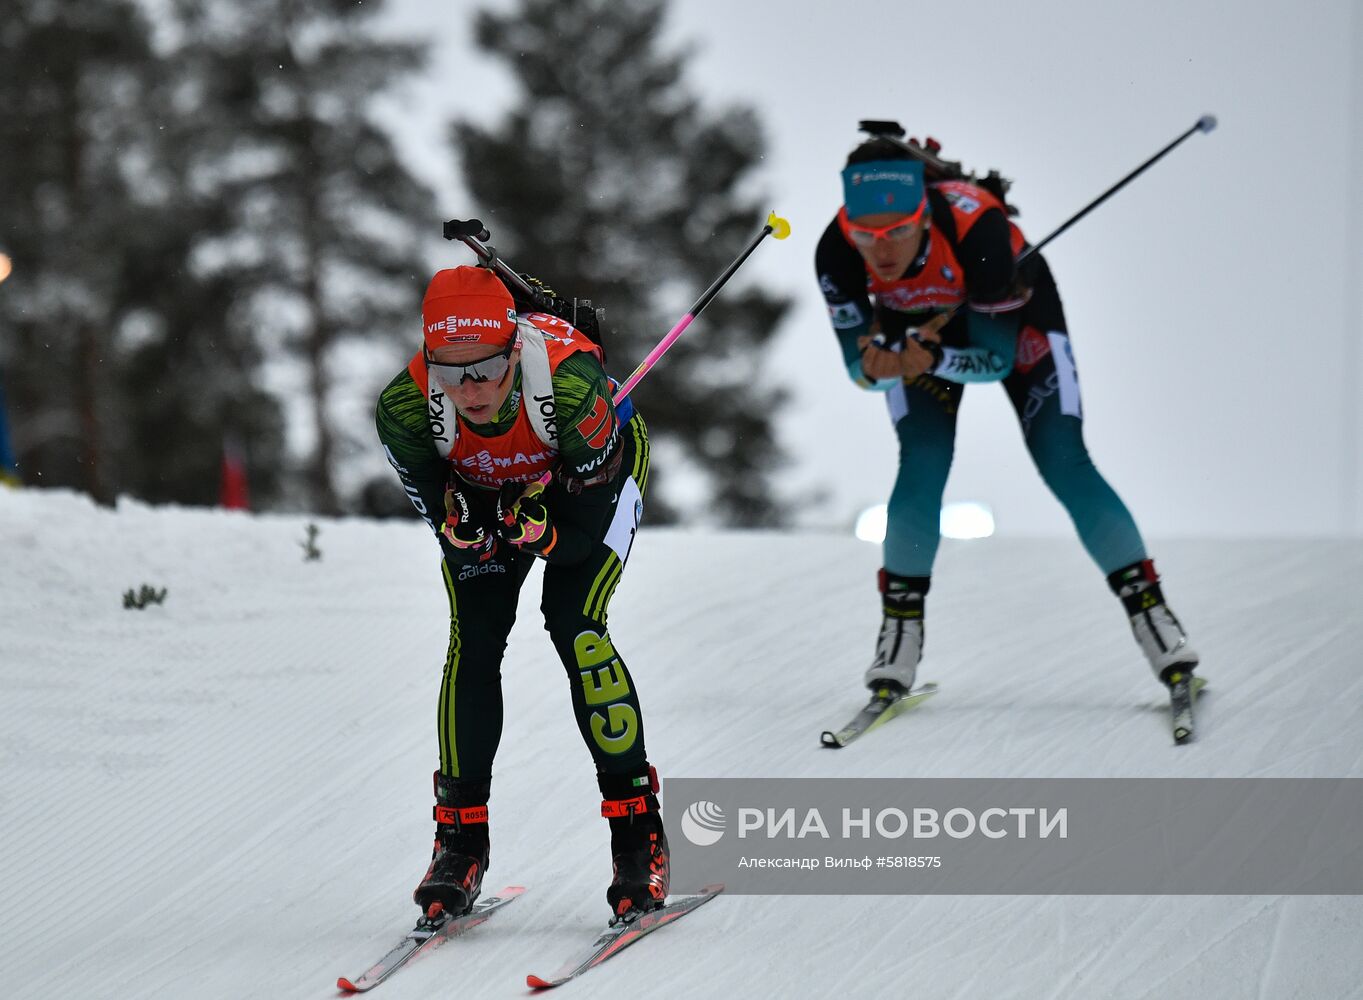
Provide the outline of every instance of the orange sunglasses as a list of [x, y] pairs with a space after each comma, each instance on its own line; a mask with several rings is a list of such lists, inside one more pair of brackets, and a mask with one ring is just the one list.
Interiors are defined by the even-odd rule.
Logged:
[[913, 235], [915, 227], [923, 220], [927, 206], [925, 199], [913, 214], [881, 227], [872, 227], [851, 222], [847, 217], [845, 206], [839, 210], [838, 218], [841, 229], [849, 240], [857, 245], [869, 247], [879, 240], [901, 240]]

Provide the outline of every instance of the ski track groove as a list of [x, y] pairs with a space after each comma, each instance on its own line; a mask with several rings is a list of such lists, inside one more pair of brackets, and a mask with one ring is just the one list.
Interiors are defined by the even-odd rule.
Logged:
[[[1267, 902], [1244, 918], [1228, 926], [1223, 925], [1215, 935], [1210, 935], [1198, 942], [1198, 950], [1192, 954], [1179, 959], [1177, 965], [1160, 969], [1160, 979], [1153, 983], [1142, 993], [1133, 996], [1133, 1000], [1142, 1000], [1146, 998], [1178, 996], [1164, 985], [1173, 980], [1187, 981], [1187, 977], [1181, 975], [1194, 967], [1208, 954], [1214, 954], [1218, 946], [1231, 940], [1237, 932], [1253, 923], [1268, 909], [1279, 906], [1285, 897], [1267, 897]], [[1248, 897], [1245, 901], [1248, 906], [1250, 901], [1265, 897]]]
[[1265, 950], [1263, 962], [1259, 975], [1259, 987], [1256, 995], [1258, 1000], [1267, 1000], [1270, 995], [1269, 989], [1278, 956], [1279, 945], [1283, 935], [1283, 928], [1288, 909], [1292, 902], [1291, 898], [1280, 898], [1280, 905], [1275, 908], [1273, 930], [1268, 947]]

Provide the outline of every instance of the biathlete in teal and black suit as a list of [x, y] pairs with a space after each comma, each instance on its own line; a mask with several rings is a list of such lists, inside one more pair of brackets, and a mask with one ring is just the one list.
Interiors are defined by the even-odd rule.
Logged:
[[1001, 382], [1016, 414], [1029, 452], [1048, 487], [1066, 508], [1085, 547], [1124, 604], [1137, 641], [1155, 673], [1167, 683], [1190, 672], [1199, 660], [1162, 594], [1159, 580], [1131, 514], [1091, 461], [1083, 439], [1083, 415], [1077, 371], [1058, 291], [1044, 258], [1034, 253], [1019, 269], [1014, 262], [1028, 244], [999, 199], [979, 185], [953, 180], [925, 183], [924, 165], [894, 141], [873, 137], [852, 152], [843, 171], [844, 204], [825, 231], [816, 250], [817, 275], [848, 374], [859, 388], [884, 393], [899, 445], [899, 470], [890, 500], [880, 582], [883, 616], [874, 658], [864, 677], [871, 689], [912, 687], [924, 640], [924, 604], [939, 543], [941, 501], [953, 455], [957, 416], [968, 382]]

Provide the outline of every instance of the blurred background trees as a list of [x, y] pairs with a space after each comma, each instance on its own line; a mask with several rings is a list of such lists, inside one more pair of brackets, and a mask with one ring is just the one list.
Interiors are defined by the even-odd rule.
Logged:
[[157, 70], [148, 25], [136, 6], [123, 0], [103, 0], [77, 5], [18, 0], [0, 21], [0, 244], [16, 267], [0, 293], [0, 364], [4, 371], [18, 467], [27, 481], [50, 485], [73, 485], [107, 501], [115, 485], [109, 469], [119, 461], [114, 424], [120, 417], [118, 329], [127, 319], [119, 307], [130, 297], [125, 263], [135, 247], [156, 242], [157, 196], [139, 183], [155, 172], [158, 143], [154, 128], [140, 113], [156, 88]]
[[[740, 107], [709, 113], [683, 83], [684, 56], [661, 50], [660, 36], [665, 0], [522, 0], [507, 14], [480, 12], [475, 26], [478, 45], [506, 63], [521, 85], [521, 103], [492, 131], [461, 121], [451, 130], [467, 188], [502, 249], [563, 294], [587, 297], [604, 306], [612, 373], [625, 377], [754, 235], [767, 214], [759, 198], [745, 188], [765, 148], [756, 114]], [[784, 395], [762, 379], [764, 350], [790, 302], [736, 282], [706, 308], [704, 323], [683, 337], [646, 379], [636, 396], [654, 441], [664, 444], [655, 474], [662, 501], [650, 503], [650, 520], [671, 517], [667, 486], [677, 459], [705, 478], [706, 504], [730, 524], [767, 525], [780, 519], [768, 476], [780, 459], [772, 423]]]
[[[15, 264], [0, 290], [0, 379], [17, 470], [25, 484], [76, 487], [107, 503], [122, 493], [155, 502], [217, 503], [224, 456], [241, 460], [255, 506], [320, 513], [407, 511], [355, 470], [373, 458], [372, 400], [416, 341], [420, 296], [433, 270], [452, 261], [429, 252], [441, 219], [430, 191], [407, 169], [373, 108], [374, 98], [424, 68], [424, 43], [381, 40], [371, 26], [382, 0], [10, 0], [0, 28], [0, 248]], [[520, 104], [490, 131], [463, 120], [451, 126], [452, 159], [461, 165], [470, 216], [484, 217], [507, 259], [565, 292], [606, 304], [611, 371], [626, 375], [759, 226], [765, 211], [749, 184], [762, 150], [761, 128], [746, 109], [707, 112], [683, 85], [684, 56], [659, 51], [663, 0], [523, 0], [513, 12], [477, 14], [477, 44], [512, 68], [521, 85]], [[703, 485], [700, 501], [731, 524], [775, 523], [768, 476], [779, 460], [771, 424], [783, 397], [759, 378], [761, 353], [788, 303], [735, 284], [706, 311], [705, 328], [685, 337], [649, 379], [639, 401], [662, 452], [652, 513], [677, 511], [666, 486], [675, 466]]]

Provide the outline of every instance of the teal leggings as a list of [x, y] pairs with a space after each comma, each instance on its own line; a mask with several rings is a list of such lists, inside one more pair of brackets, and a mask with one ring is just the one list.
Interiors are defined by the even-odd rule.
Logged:
[[[1028, 328], [1021, 334], [1031, 350], [1020, 353], [1019, 366], [1002, 382], [1019, 420], [1028, 450], [1046, 485], [1066, 509], [1086, 550], [1104, 574], [1146, 558], [1145, 546], [1131, 514], [1094, 465], [1084, 445], [1078, 384], [1067, 335]], [[888, 571], [903, 576], [930, 576], [938, 546], [941, 501], [953, 455], [957, 416], [965, 386], [924, 375], [911, 384], [890, 391], [889, 402], [899, 443], [899, 471], [889, 502], [883, 564]]]

